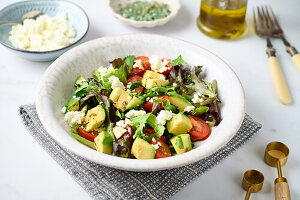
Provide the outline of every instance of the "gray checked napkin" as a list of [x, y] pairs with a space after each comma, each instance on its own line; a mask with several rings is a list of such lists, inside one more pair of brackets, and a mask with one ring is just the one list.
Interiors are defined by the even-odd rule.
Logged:
[[93, 199], [126, 199], [130, 200], [139, 199], [145, 200], [150, 199], [156, 200], [167, 199], [173, 195], [189, 183], [214, 166], [231, 154], [248, 141], [262, 126], [246, 114], [241, 127], [234, 137], [223, 147], [211, 155], [195, 163], [179, 168], [155, 172], [134, 172], [124, 171], [107, 167], [94, 163], [75, 155], [57, 144], [49, 135], [41, 124], [37, 114], [35, 105], [22, 105], [19, 110], [20, 116], [25, 126], [29, 132], [37, 141], [50, 155], [61, 166], [76, 180]]

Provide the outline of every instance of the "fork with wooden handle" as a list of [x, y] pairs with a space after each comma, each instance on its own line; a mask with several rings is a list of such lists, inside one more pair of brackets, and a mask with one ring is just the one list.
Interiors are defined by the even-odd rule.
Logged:
[[300, 71], [300, 55], [294, 46], [290, 45], [290, 43], [288, 42], [284, 36], [283, 30], [279, 24], [279, 23], [271, 7], [272, 6], [269, 6], [270, 10], [271, 14], [272, 12], [272, 17], [271, 17], [267, 8], [267, 5], [266, 8], [266, 12], [268, 20], [270, 20], [270, 23], [273, 24], [274, 28], [274, 32], [273, 32], [272, 36], [280, 38], [284, 44], [286, 48], [287, 53], [289, 53], [292, 57], [292, 59], [295, 64]]
[[273, 25], [268, 18], [265, 12], [263, 7], [259, 8], [258, 6], [257, 8], [257, 14], [258, 18], [256, 20], [255, 10], [253, 10], [253, 17], [254, 21], [255, 31], [257, 35], [266, 39], [267, 43], [267, 47], [268, 47], [266, 52], [268, 56], [268, 59], [273, 79], [278, 99], [283, 104], [290, 104], [292, 100], [282, 71], [280, 65], [276, 56], [276, 50], [274, 49], [270, 39], [274, 31], [274, 27]]

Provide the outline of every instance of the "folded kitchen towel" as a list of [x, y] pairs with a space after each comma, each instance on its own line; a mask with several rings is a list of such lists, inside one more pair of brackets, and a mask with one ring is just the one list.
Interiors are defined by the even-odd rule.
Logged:
[[261, 125], [252, 119], [246, 114], [241, 127], [234, 137], [223, 147], [211, 155], [195, 163], [182, 167], [168, 170], [153, 172], [134, 172], [124, 171], [103, 166], [84, 159], [70, 152], [66, 149], [60, 146], [46, 131], [40, 121], [37, 114], [35, 105], [22, 105], [19, 110], [20, 116], [25, 126], [29, 132], [36, 140], [50, 155], [61, 166], [81, 185], [92, 198], [97, 199], [129, 199], [127, 200], [142, 199], [144, 200], [151, 199], [157, 200], [162, 199], [167, 199], [173, 195], [196, 178], [217, 164], [244, 144], [261, 128]]

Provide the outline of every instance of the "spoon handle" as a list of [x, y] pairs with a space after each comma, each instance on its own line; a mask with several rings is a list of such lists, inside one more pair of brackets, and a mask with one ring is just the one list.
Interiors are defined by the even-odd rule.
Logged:
[[0, 22], [0, 25], [9, 25], [20, 24], [18, 22]]
[[249, 200], [251, 192], [251, 186], [247, 191], [246, 195], [244, 199], [245, 200]]
[[279, 178], [275, 179], [275, 185], [274, 189], [275, 193], [275, 200], [289, 200], [291, 199], [290, 194], [289, 186], [286, 179], [282, 177], [283, 178]]

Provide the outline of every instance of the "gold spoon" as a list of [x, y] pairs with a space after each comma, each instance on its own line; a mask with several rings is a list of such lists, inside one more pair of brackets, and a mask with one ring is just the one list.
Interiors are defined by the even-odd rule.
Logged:
[[254, 193], [260, 191], [263, 185], [264, 179], [264, 177], [262, 173], [256, 170], [249, 170], [245, 172], [243, 177], [242, 186], [247, 192], [245, 198], [243, 199], [248, 200], [249, 200], [251, 192], [252, 193]]
[[272, 142], [267, 145], [265, 152], [264, 159], [267, 164], [273, 167], [277, 167], [278, 174], [278, 178], [276, 178], [274, 182], [275, 186], [274, 185], [275, 196], [275, 200], [290, 200], [290, 194], [289, 187], [286, 177], [285, 179], [282, 175], [281, 165], [282, 166], [286, 164], [289, 153], [289, 151], [288, 147], [284, 144], [280, 142]]
[[26, 19], [33, 19], [40, 15], [42, 12], [38, 10], [35, 10], [31, 11], [23, 15], [22, 19], [18, 20], [20, 21], [10, 22], [0, 22], [0, 25], [7, 25], [20, 24]]

